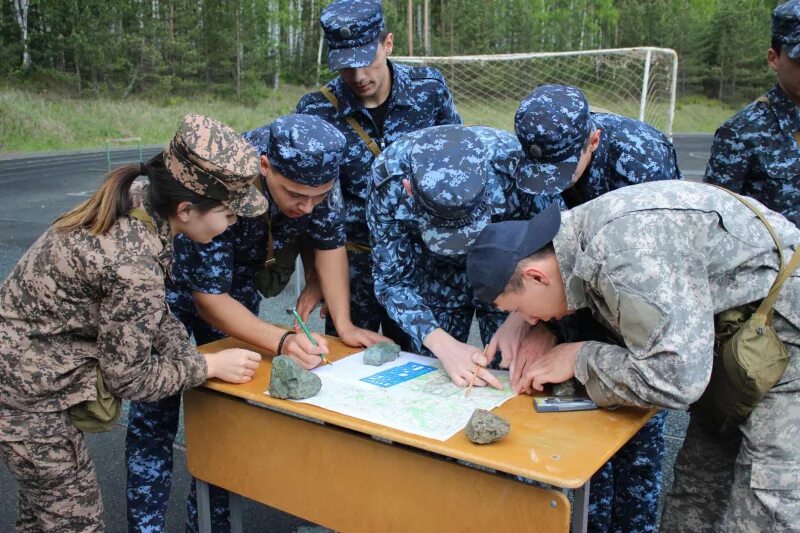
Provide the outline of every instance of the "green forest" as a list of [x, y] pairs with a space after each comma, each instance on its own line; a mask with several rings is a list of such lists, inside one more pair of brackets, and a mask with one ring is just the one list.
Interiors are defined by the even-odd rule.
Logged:
[[[88, 114], [86, 105], [101, 101], [108, 107], [120, 102], [179, 107], [182, 111], [199, 102], [231, 104], [269, 114], [289, 112], [299, 95], [334, 76], [327, 68], [319, 15], [328, 0], [0, 0], [0, 143], [26, 148], [8, 137], [25, 138], [32, 129], [94, 127], [89, 124], [75, 125], [31, 126], [38, 109], [49, 106], [81, 102], [69, 113]], [[388, 30], [394, 33], [395, 55], [440, 56], [561, 51], [644, 46], [675, 48], [679, 57], [678, 94], [679, 112], [683, 103], [702, 103], [700, 113], [716, 106], [721, 109], [698, 128], [689, 123], [687, 130], [708, 130], [739, 106], [763, 93], [775, 80], [765, 61], [770, 42], [771, 13], [778, 0], [383, 0]], [[103, 136], [137, 134], [148, 125], [125, 128], [117, 125]], [[255, 126], [269, 118], [262, 115], [236, 124], [241, 128]], [[684, 115], [692, 119], [700, 114], [693, 108]], [[263, 110], [265, 99], [276, 104]], [[47, 108], [49, 118], [60, 110]]]

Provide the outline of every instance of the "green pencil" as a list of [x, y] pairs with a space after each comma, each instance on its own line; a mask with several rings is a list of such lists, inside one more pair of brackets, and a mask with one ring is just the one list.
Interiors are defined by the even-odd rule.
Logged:
[[[297, 314], [296, 308], [290, 308], [292, 309], [287, 309], [287, 313], [293, 314], [294, 317], [307, 337], [314, 346], [318, 346], [317, 341], [313, 337], [310, 331], [298, 313]], [[319, 355], [325, 364], [332, 364], [327, 358], [325, 353]]]

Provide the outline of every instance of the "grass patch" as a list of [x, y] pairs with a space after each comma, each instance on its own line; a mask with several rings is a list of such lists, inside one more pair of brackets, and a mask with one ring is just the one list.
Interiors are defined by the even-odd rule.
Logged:
[[[13, 152], [101, 148], [108, 138], [140, 137], [143, 144], [159, 144], [167, 142], [186, 113], [199, 113], [209, 115], [241, 131], [264, 125], [277, 117], [293, 111], [299, 98], [310, 89], [293, 85], [285, 85], [276, 91], [266, 90], [258, 97], [248, 98], [249, 104], [217, 98], [209, 94], [190, 98], [165, 96], [160, 102], [142, 98], [114, 99], [107, 96], [81, 100], [52, 91], [41, 93], [0, 86], [0, 152]], [[674, 132], [714, 132], [719, 125], [739, 110], [715, 100], [697, 96], [679, 99], [675, 111]], [[511, 130], [518, 101], [490, 102], [463, 100], [457, 103], [465, 124], [483, 124]], [[629, 109], [608, 108], [613, 111], [636, 115], [639, 109], [632, 104]], [[664, 109], [652, 110], [659, 117], [667, 115]], [[592, 102], [603, 107], [602, 103]]]
[[275, 118], [293, 111], [299, 99], [307, 90], [299, 86], [284, 86], [275, 91], [271, 91], [254, 105], [245, 105], [201, 95], [197, 98], [172, 98], [160, 103], [138, 98], [119, 99], [101, 98], [81, 100], [59, 96], [40, 95], [11, 88], [0, 88], [0, 152], [40, 151], [103, 147], [107, 138], [140, 137], [143, 144], [165, 144], [174, 133], [186, 113], [197, 113], [209, 115], [238, 130], [243, 131], [266, 124]]

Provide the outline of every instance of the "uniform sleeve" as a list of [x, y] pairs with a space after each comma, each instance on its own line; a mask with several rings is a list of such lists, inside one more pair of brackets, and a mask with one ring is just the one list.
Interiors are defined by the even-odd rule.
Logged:
[[578, 354], [574, 375], [586, 386], [590, 397], [600, 405], [658, 406], [675, 409], [685, 409], [700, 397], [708, 382], [712, 366], [714, 333], [713, 308], [704, 265], [701, 257], [687, 255], [673, 249], [652, 250], [626, 249], [607, 257], [593, 276], [589, 288], [597, 310], [623, 338], [623, 346], [592, 341], [585, 344]]
[[367, 207], [367, 222], [371, 233], [374, 284], [376, 297], [384, 306], [391, 317], [412, 337], [416, 350], [421, 349], [424, 339], [439, 326], [432, 312], [425, 304], [417, 290], [415, 270], [419, 257], [420, 251], [408, 236], [404, 225], [390, 216], [391, 208], [385, 200], [388, 195], [376, 194], [373, 189], [369, 196]]
[[704, 181], [713, 184], [724, 187], [734, 192], [741, 193], [746, 189], [746, 182], [750, 173], [751, 165], [747, 147], [741, 140], [734, 130], [724, 125], [716, 131], [711, 150], [711, 155], [705, 173]]
[[441, 93], [442, 101], [437, 114], [435, 125], [439, 125], [462, 124], [462, 120], [456, 108], [451, 92], [448, 87], [444, 78], [441, 74], [437, 72], [438, 76], [441, 82]]
[[224, 294], [229, 292], [233, 282], [234, 270], [234, 242], [232, 236], [232, 229], [228, 230], [207, 244], [194, 242], [187, 238], [175, 239], [174, 244], [175, 263], [172, 270], [179, 269], [181, 278], [186, 280], [188, 287], [193, 291], [211, 294]]
[[[105, 296], [100, 307], [97, 343], [101, 356], [99, 364], [110, 390], [121, 397], [133, 400], [152, 401], [175, 394], [205, 382], [207, 371], [205, 360], [189, 343], [185, 330], [172, 322], [175, 318], [165, 317], [164, 284], [161, 268], [154, 258], [141, 256], [128, 263], [118, 265], [107, 270], [104, 281]], [[156, 346], [165, 350], [165, 354], [157, 355], [151, 350]], [[163, 340], [163, 335], [175, 335], [175, 339], [168, 343]]]

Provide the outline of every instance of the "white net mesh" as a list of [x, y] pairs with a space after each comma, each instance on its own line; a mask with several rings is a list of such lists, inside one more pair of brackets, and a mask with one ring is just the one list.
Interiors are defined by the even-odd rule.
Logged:
[[459, 111], [466, 124], [482, 124], [513, 130], [513, 116], [520, 102], [532, 89], [541, 84], [556, 83], [575, 86], [583, 90], [594, 110], [607, 111], [643, 120], [671, 136], [674, 110], [677, 67], [677, 55], [674, 50], [648, 47], [570, 52], [440, 57], [393, 57], [398, 62], [434, 66], [443, 73], [452, 92]]

